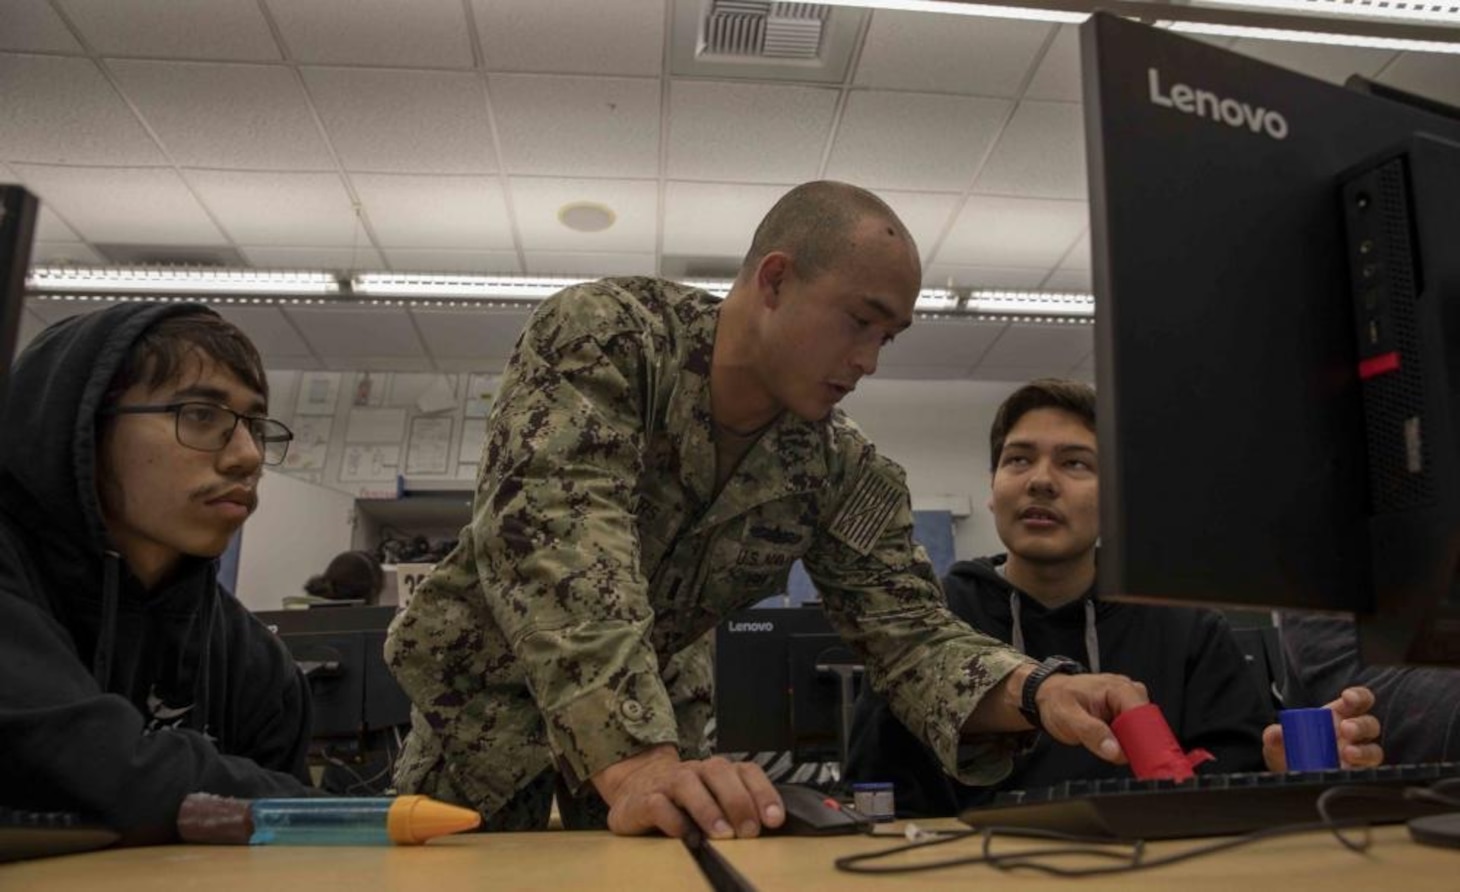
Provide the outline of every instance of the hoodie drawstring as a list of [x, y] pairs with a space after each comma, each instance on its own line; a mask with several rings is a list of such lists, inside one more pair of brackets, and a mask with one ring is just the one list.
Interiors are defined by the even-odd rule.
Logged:
[[[1094, 673], [1100, 673], [1099, 645], [1096, 624], [1096, 609], [1092, 598], [1085, 600], [1084, 607], [1085, 624], [1084, 642], [1089, 670]], [[1012, 646], [1021, 653], [1026, 653], [1021, 618], [1021, 605], [1018, 591], [1011, 589], [1009, 605], [1012, 621]]]
[[108, 691], [110, 680], [115, 643], [119, 605], [119, 581], [121, 556], [115, 552], [107, 551], [103, 557], [102, 615], [92, 664], [93, 676], [102, 691]]
[[1096, 625], [1096, 609], [1092, 598], [1085, 601], [1085, 630], [1084, 641], [1086, 649], [1089, 669], [1093, 673], [1100, 673], [1099, 646]]
[[[205, 594], [200, 620], [200, 630], [193, 640], [200, 640], [193, 675], [193, 702], [195, 706], [189, 717], [189, 724], [194, 730], [207, 734], [208, 707], [210, 690], [211, 642], [212, 637], [211, 630], [217, 608], [217, 600], [222, 594], [217, 583], [217, 563], [209, 561], [206, 577]], [[224, 729], [219, 728], [214, 733], [222, 733]]]

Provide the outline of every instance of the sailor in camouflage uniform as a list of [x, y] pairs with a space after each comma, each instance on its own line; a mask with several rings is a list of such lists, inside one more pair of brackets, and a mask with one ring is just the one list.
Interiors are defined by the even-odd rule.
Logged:
[[[712, 836], [751, 835], [782, 820], [779, 799], [758, 766], [704, 758], [712, 691], [710, 634], [725, 616], [784, 589], [792, 562], [803, 560], [836, 630], [865, 658], [872, 683], [951, 774], [966, 784], [989, 784], [1006, 774], [1023, 735], [966, 732], [976, 706], [1004, 680], [1029, 674], [1027, 659], [953, 618], [926, 555], [912, 540], [912, 516], [903, 474], [834, 405], [875, 367], [879, 349], [910, 322], [921, 270], [913, 240], [887, 205], [862, 189], [824, 182], [802, 185], [782, 199], [761, 225], [744, 268], [724, 303], [703, 291], [652, 278], [612, 279], [571, 287], [543, 302], [517, 344], [489, 420], [471, 525], [392, 626], [385, 650], [392, 669], [414, 704], [412, 730], [396, 771], [397, 786], [478, 808], [492, 829], [545, 827], [554, 787], [569, 827], [607, 825], [621, 833], [686, 831], [685, 811]], [[1029, 729], [1004, 698], [991, 697], [985, 732]], [[1083, 704], [1062, 727], [1084, 720], [1106, 727]], [[1143, 700], [1127, 682], [1112, 702]]]

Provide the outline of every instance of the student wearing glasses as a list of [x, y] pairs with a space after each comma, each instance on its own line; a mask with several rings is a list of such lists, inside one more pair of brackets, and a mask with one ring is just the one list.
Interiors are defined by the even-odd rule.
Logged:
[[255, 508], [262, 465], [282, 462], [292, 435], [284, 425], [267, 417], [267, 384], [258, 352], [237, 328], [201, 306], [125, 304], [55, 324], [40, 334], [15, 363], [0, 414], [0, 739], [0, 806], [75, 812], [116, 829], [131, 843], [171, 839], [181, 798], [198, 791], [241, 797], [304, 795], [308, 791], [305, 758], [311, 720], [307, 686], [283, 646], [217, 582], [215, 560]]

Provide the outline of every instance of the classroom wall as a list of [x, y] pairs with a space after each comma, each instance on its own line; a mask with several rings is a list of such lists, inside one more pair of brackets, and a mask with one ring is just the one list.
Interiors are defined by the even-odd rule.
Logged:
[[[272, 488], [264, 490], [260, 512], [247, 529], [240, 564], [240, 598], [274, 601], [285, 586], [294, 594], [300, 567], [322, 568], [335, 554], [350, 547], [353, 518], [330, 504], [335, 498], [394, 496], [399, 473], [417, 488], [467, 488], [474, 477], [486, 412], [496, 375], [429, 375], [381, 372], [269, 371], [271, 414], [290, 425], [297, 437], [285, 465], [270, 474], [306, 485], [282, 490], [290, 512], [307, 519], [288, 522], [271, 507]], [[867, 380], [842, 405], [882, 451], [905, 467], [915, 509], [949, 511], [954, 517], [954, 556], [960, 560], [1002, 551], [985, 505], [989, 488], [987, 430], [998, 405], [1020, 382]], [[285, 530], [287, 542], [266, 541]], [[280, 555], [285, 547], [290, 555], [288, 568]], [[318, 493], [318, 505], [310, 505], [310, 492]]]

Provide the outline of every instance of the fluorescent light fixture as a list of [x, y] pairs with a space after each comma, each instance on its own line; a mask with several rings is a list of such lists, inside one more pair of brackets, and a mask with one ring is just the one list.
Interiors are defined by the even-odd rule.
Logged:
[[[507, 307], [544, 299], [568, 286], [596, 280], [588, 277], [562, 276], [540, 277], [496, 275], [366, 273], [354, 276], [347, 292], [335, 276], [326, 272], [276, 272], [245, 270], [205, 270], [73, 268], [34, 268], [26, 283], [33, 299], [59, 302], [198, 301], [220, 306], [292, 306], [360, 303], [399, 308], [467, 309]], [[1038, 322], [1078, 322], [1093, 317], [1093, 298], [1088, 294], [948, 288], [924, 288], [916, 298], [915, 313], [949, 316], [988, 316]], [[724, 299], [734, 283], [727, 279], [686, 279], [683, 283]]]
[[529, 277], [505, 275], [489, 276], [426, 274], [413, 275], [388, 273], [357, 274], [351, 284], [356, 295], [370, 296], [486, 298], [543, 299], [566, 287], [593, 279], [586, 277]]
[[965, 312], [1003, 316], [1038, 316], [1045, 317], [1094, 318], [1094, 295], [1081, 293], [1058, 293], [994, 290], [974, 290], [964, 304]]
[[686, 279], [680, 280], [683, 284], [706, 291], [722, 299], [727, 296], [733, 284], [733, 280]]
[[1200, 0], [1197, 5], [1231, 7], [1304, 13], [1316, 16], [1432, 23], [1460, 26], [1460, 6], [1452, 2], [1409, 2], [1405, 0]]
[[276, 271], [149, 268], [61, 267], [39, 267], [32, 269], [26, 283], [27, 289], [37, 292], [68, 292], [144, 294], [255, 294], [326, 295], [339, 292], [339, 281], [335, 276], [322, 272], [282, 272]]
[[1451, 1], [1425, 3], [1420, 0], [1195, 0], [1183, 5], [1126, 0], [1021, 0], [1029, 5], [1004, 5], [954, 0], [823, 0], [824, 5], [976, 16], [1078, 24], [1086, 19], [1099, 8], [1128, 18], [1144, 20], [1160, 17], [1156, 24], [1180, 32], [1259, 39], [1420, 52], [1460, 53], [1460, 8]]
[[947, 289], [922, 289], [915, 303], [915, 311], [924, 312], [955, 312], [958, 308], [959, 297], [954, 291]]
[[1460, 54], [1460, 41], [1452, 42], [1316, 31], [1279, 29], [1211, 23], [1170, 21], [1156, 22], [1157, 26], [1166, 27], [1173, 31], [1198, 34], [1340, 46], [1359, 47], [1403, 51]]
[[955, 0], [817, 0], [823, 5], [919, 12], [1077, 24], [1089, 18], [1088, 12], [963, 2]]

